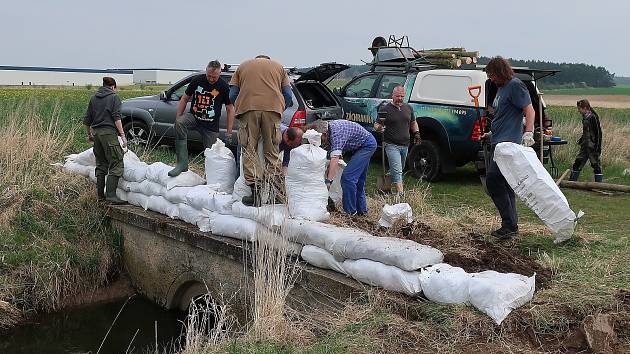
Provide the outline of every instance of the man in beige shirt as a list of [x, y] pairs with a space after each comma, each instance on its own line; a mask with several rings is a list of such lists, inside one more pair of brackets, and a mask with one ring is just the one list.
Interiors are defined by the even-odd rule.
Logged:
[[[260, 55], [254, 59], [248, 60], [239, 65], [230, 82], [230, 98], [236, 107], [236, 116], [239, 122], [238, 138], [242, 151], [244, 177], [246, 182], [252, 189], [252, 197], [246, 197], [242, 200], [245, 205], [261, 206], [262, 202], [260, 194], [262, 187], [263, 178], [273, 182], [280, 176], [279, 145], [281, 139], [280, 130], [280, 125], [282, 113], [286, 108], [292, 106], [292, 93], [287, 73], [281, 64], [272, 60], [268, 56]], [[265, 166], [260, 166], [256, 149], [260, 138], [262, 139], [265, 162]]]

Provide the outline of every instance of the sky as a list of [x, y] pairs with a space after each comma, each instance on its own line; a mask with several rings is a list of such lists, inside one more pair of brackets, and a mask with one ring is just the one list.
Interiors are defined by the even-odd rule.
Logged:
[[630, 21], [630, 0], [567, 1], [547, 0], [511, 1], [507, 0], [387, 1], [363, 0], [264, 1], [136, 0], [80, 1], [76, 0], [40, 1], [0, 0], [0, 65], [94, 68], [164, 68], [203, 69], [210, 59], [217, 59], [224, 63], [238, 63], [262, 53], [269, 55], [286, 66], [309, 66], [332, 61], [355, 65], [372, 59], [367, 49], [375, 36], [408, 35], [412, 47], [419, 49], [458, 47], [480, 51], [482, 55], [564, 62], [576, 62], [602, 66], [618, 76], [630, 76], [630, 41], [626, 23]]

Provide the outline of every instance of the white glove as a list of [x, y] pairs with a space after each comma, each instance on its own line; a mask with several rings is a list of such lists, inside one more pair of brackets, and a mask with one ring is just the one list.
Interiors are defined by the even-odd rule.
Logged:
[[533, 132], [526, 132], [523, 134], [522, 141], [522, 145], [526, 146], [527, 147], [531, 147], [535, 142], [533, 136]]

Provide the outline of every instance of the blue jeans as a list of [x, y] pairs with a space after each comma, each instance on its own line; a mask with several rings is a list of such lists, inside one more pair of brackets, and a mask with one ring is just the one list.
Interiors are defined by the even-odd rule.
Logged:
[[404, 169], [407, 156], [408, 152], [408, 146], [404, 145], [400, 145], [385, 143], [384, 149], [387, 156], [389, 167], [391, 179], [391, 183], [402, 183], [402, 173]]
[[486, 173], [486, 187], [490, 196], [499, 212], [502, 222], [501, 221], [502, 226], [513, 231], [517, 228], [518, 218], [516, 206], [515, 196], [514, 192], [500, 171], [497, 164], [493, 159], [494, 151], [494, 145], [490, 151], [490, 164]]
[[348, 163], [341, 177], [341, 182], [343, 198], [342, 201], [344, 211], [349, 214], [359, 213], [364, 214], [367, 212], [367, 206], [365, 192], [365, 187], [368, 168], [370, 160], [377, 147], [375, 139], [371, 134], [359, 149], [354, 152], [354, 154]]

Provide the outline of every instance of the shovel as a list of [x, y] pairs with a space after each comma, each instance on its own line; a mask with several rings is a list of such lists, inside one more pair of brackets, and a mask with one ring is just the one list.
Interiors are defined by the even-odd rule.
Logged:
[[[381, 134], [382, 140], [381, 138], [382, 154], [382, 167], [383, 171], [381, 176], [377, 176], [377, 190], [384, 194], [391, 192], [391, 176], [387, 174], [387, 171], [385, 165], [385, 159], [384, 136], [384, 130]], [[378, 120], [381, 126], [385, 127], [384, 123], [386, 116], [386, 112], [378, 112], [379, 117]]]

